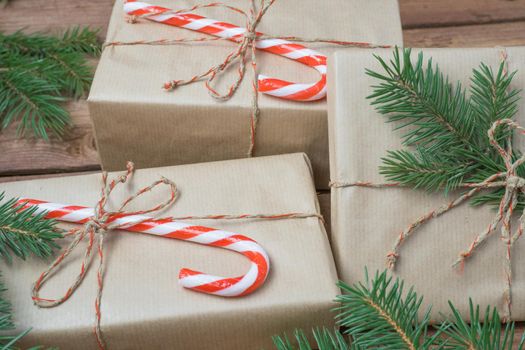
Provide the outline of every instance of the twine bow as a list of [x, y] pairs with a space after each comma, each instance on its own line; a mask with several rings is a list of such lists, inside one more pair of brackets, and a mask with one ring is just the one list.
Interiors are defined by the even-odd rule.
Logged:
[[[98, 287], [95, 302], [95, 322], [94, 331], [99, 349], [106, 349], [100, 326], [101, 318], [101, 302], [103, 287], [104, 261], [104, 238], [107, 231], [118, 229], [126, 229], [152, 219], [152, 217], [143, 215], [149, 213], [158, 212], [174, 203], [179, 195], [175, 183], [163, 177], [124, 200], [117, 211], [111, 211], [106, 208], [110, 195], [119, 184], [124, 184], [131, 179], [134, 171], [134, 163], [128, 162], [126, 174], [122, 175], [107, 183], [107, 173], [102, 173], [102, 187], [100, 199], [95, 208], [93, 216], [84, 221], [82, 227], [73, 229], [67, 232], [64, 236], [75, 236], [75, 238], [53, 263], [42, 273], [34, 284], [32, 290], [32, 299], [37, 307], [48, 308], [57, 306], [69, 299], [84, 280], [91, 261], [93, 249], [97, 249], [99, 263], [97, 275], [97, 281]], [[40, 291], [44, 284], [52, 277], [53, 273], [63, 263], [65, 258], [88, 236], [88, 243], [80, 267], [80, 271], [62, 297], [55, 299], [44, 298], [40, 297]], [[312, 213], [290, 212], [292, 213], [262, 214], [248, 214], [232, 215], [228, 214], [188, 216], [164, 218], [159, 220], [244, 220], [248, 219], [261, 220], [275, 220], [316, 218], [324, 223], [322, 215], [316, 212]], [[127, 206], [142, 195], [161, 185], [167, 185], [170, 189], [170, 195], [168, 199], [156, 205], [149, 209], [136, 211], [126, 211]]]
[[[118, 220], [120, 218], [146, 214], [160, 211], [175, 202], [177, 195], [177, 189], [175, 184], [166, 178], [161, 178], [150, 185], [140, 190], [122, 202], [118, 210], [110, 212], [106, 207], [110, 195], [119, 184], [124, 184], [131, 179], [134, 171], [134, 164], [130, 162], [127, 165], [127, 173], [107, 183], [107, 172], [102, 174], [102, 187], [100, 199], [95, 208], [95, 215], [86, 222], [83, 227], [70, 230], [66, 235], [71, 235], [76, 237], [71, 243], [51, 265], [40, 276], [33, 286], [32, 293], [32, 298], [36, 306], [44, 308], [49, 308], [57, 306], [68, 300], [84, 279], [91, 260], [92, 252], [96, 245], [99, 262], [97, 277], [98, 288], [95, 303], [96, 320], [94, 330], [99, 348], [104, 349], [105, 345], [100, 328], [101, 314], [101, 302], [103, 286], [104, 260], [104, 238], [107, 231], [124, 227]], [[87, 235], [88, 242], [78, 275], [62, 297], [55, 299], [48, 299], [40, 297], [40, 290], [64, 260]], [[156, 187], [163, 185], [170, 187], [170, 195], [167, 200], [149, 209], [136, 211], [125, 211], [126, 207], [137, 198]], [[135, 221], [126, 221], [126, 226], [138, 224], [146, 220], [142, 218]]]
[[[511, 129], [519, 130], [521, 134], [525, 134], [525, 129], [511, 119], [502, 119], [493, 123], [492, 127], [487, 131], [490, 144], [500, 155], [504, 161], [506, 171], [495, 173], [479, 183], [464, 183], [459, 187], [470, 188], [470, 190], [444, 205], [425, 214], [409, 225], [398, 237], [392, 249], [387, 255], [387, 266], [393, 270], [400, 255], [399, 250], [404, 241], [412, 235], [417, 228], [429, 221], [442, 215], [468, 200], [483, 190], [490, 189], [505, 188], [505, 193], [499, 205], [497, 214], [485, 230], [478, 234], [467, 250], [460, 253], [452, 267], [463, 266], [465, 262], [490, 235], [495, 232], [501, 222], [501, 239], [506, 246], [504, 269], [505, 288], [503, 294], [504, 307], [502, 319], [507, 322], [511, 317], [512, 262], [511, 257], [512, 248], [516, 241], [522, 236], [525, 225], [525, 207], [520, 217], [517, 229], [512, 233], [511, 222], [513, 213], [517, 205], [520, 193], [525, 195], [525, 179], [517, 175], [517, 170], [525, 161], [525, 153], [517, 159], [513, 158], [512, 135], [510, 131], [507, 140], [507, 150], [502, 147], [495, 138], [495, 132], [500, 126], [505, 125]], [[377, 184], [366, 182], [343, 183], [339, 182], [333, 182], [330, 187], [362, 187], [375, 188], [400, 187], [400, 183]]]
[[[204, 72], [196, 75], [186, 80], [172, 80], [165, 83], [163, 87], [166, 91], [171, 91], [181, 86], [188, 85], [206, 78], [205, 85], [211, 97], [218, 100], [223, 101], [231, 99], [238, 89], [244, 78], [246, 71], [246, 62], [249, 56], [251, 68], [252, 91], [250, 129], [250, 145], [247, 153], [247, 157], [252, 157], [255, 149], [255, 138], [260, 112], [258, 98], [258, 79], [255, 41], [269, 39], [280, 39], [295, 42], [323, 43], [346, 47], [375, 48], [389, 48], [391, 45], [378, 45], [362, 42], [354, 42], [331, 39], [314, 38], [310, 39], [291, 36], [269, 36], [257, 32], [257, 28], [268, 10], [277, 0], [259, 0], [259, 7], [256, 0], [250, 0], [250, 10], [246, 12], [239, 8], [218, 2], [196, 5], [188, 9], [154, 12], [128, 17], [128, 23], [136, 23], [138, 18], [154, 17], [160, 14], [187, 14], [199, 9], [215, 7], [222, 8], [241, 14], [245, 19], [245, 32], [238, 35], [233, 38], [211, 37], [207, 36], [198, 38], [164, 39], [148, 41], [143, 40], [128, 42], [117, 41], [113, 42], [106, 42], [103, 46], [144, 45], [175, 45], [193, 42], [222, 41], [233, 41], [238, 45], [219, 63], [214, 65]], [[217, 76], [223, 73], [234, 65], [238, 60], [237, 76], [231, 85], [222, 93], [216, 90], [212, 85]]]

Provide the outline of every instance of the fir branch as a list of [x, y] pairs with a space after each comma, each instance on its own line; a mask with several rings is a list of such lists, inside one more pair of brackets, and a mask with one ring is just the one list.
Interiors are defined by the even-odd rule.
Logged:
[[59, 103], [65, 99], [59, 96], [57, 89], [46, 81], [31, 74], [34, 65], [16, 67], [0, 73], [0, 120], [3, 128], [7, 128], [12, 123], [16, 120], [20, 120], [17, 131], [21, 136], [28, 130], [32, 130], [34, 134], [41, 138], [48, 139], [48, 135], [47, 131], [51, 130], [57, 134], [62, 134], [65, 128], [70, 122], [70, 118], [67, 112]]
[[429, 60], [425, 69], [422, 52], [414, 65], [410, 59], [411, 49], [404, 49], [402, 58], [397, 48], [389, 66], [380, 56], [375, 56], [386, 72], [386, 76], [367, 69], [365, 73], [379, 80], [381, 84], [374, 87], [374, 92], [368, 98], [373, 99], [372, 103], [381, 114], [387, 115], [390, 122], [402, 122], [398, 129], [415, 126], [403, 135], [404, 144], [408, 146], [418, 144], [433, 151], [438, 151], [455, 147], [476, 148], [475, 140], [472, 136], [475, 126], [475, 122], [472, 109], [466, 98], [465, 92], [459, 84], [454, 87], [437, 67]]
[[[23, 259], [32, 254], [38, 257], [44, 258], [49, 257], [58, 246], [54, 240], [62, 237], [61, 231], [57, 227], [57, 223], [53, 220], [45, 219], [45, 213], [36, 214], [36, 207], [30, 207], [24, 210], [22, 205], [17, 205], [17, 199], [10, 199], [0, 204], [0, 256], [10, 262], [13, 255]], [[4, 193], [0, 193], [0, 203], [4, 198]]]
[[[13, 322], [13, 316], [12, 307], [10, 302], [4, 298], [4, 294], [6, 289], [2, 281], [0, 281], [0, 331], [5, 334], [0, 335], [0, 347], [4, 350], [16, 350], [15, 344], [31, 330], [29, 329], [24, 331], [18, 334], [14, 335], [7, 335], [4, 333], [14, 330], [15, 326]], [[31, 348], [36, 350], [38, 348]]]
[[364, 284], [360, 283], [350, 286], [340, 281], [339, 286], [343, 292], [336, 300], [342, 304], [338, 317], [340, 325], [347, 328], [347, 333], [351, 335], [355, 345], [365, 348], [381, 347], [383, 349], [393, 349], [397, 350], [406, 349], [412, 350], [419, 349], [429, 349], [437, 335], [433, 337], [427, 337], [427, 330], [430, 319], [430, 309], [426, 310], [420, 320], [418, 315], [421, 307], [422, 299], [411, 289], [404, 293], [404, 283], [398, 279], [394, 281], [385, 273], [377, 273], [371, 282], [366, 275]]
[[84, 53], [96, 57], [100, 55], [102, 47], [98, 38], [98, 35], [100, 31], [99, 29], [92, 29], [88, 27], [83, 27], [78, 26], [72, 28], [65, 31], [60, 41], [60, 45], [63, 47], [65, 52], [71, 52]]
[[62, 102], [68, 97], [79, 98], [85, 95], [88, 90], [92, 80], [92, 68], [86, 59], [86, 55], [99, 55], [101, 46], [97, 38], [97, 32], [86, 28], [74, 27], [64, 33], [63, 37], [56, 37], [38, 33], [30, 34], [25, 34], [20, 31], [8, 35], [0, 33], [0, 120], [4, 129], [14, 122], [20, 120], [18, 129], [19, 135], [23, 135], [28, 130], [32, 130], [37, 137], [48, 139], [48, 130], [61, 137], [65, 130], [70, 123], [70, 116], [62, 106]]
[[[348, 345], [346, 340], [340, 332], [336, 331], [332, 332], [327, 329], [317, 329], [313, 331], [313, 335], [316, 345], [314, 349], [327, 350], [360, 350], [356, 345], [352, 346]], [[304, 331], [300, 330], [296, 330], [294, 333], [295, 342], [297, 346], [294, 345], [286, 335], [277, 337], [273, 337], [274, 344], [277, 350], [312, 350], [310, 343]]]
[[444, 349], [493, 350], [510, 350], [515, 349], [522, 350], [525, 342], [525, 332], [522, 336], [517, 345], [514, 340], [515, 328], [515, 323], [507, 323], [503, 328], [501, 320], [496, 308], [492, 309], [488, 306], [483, 317], [480, 313], [479, 305], [474, 307], [472, 300], [469, 298], [470, 316], [470, 324], [464, 321], [458, 311], [450, 301], [449, 303], [453, 316], [452, 321], [448, 321], [441, 325], [444, 337], [438, 339], [437, 344]]
[[[432, 349], [477, 350], [499, 350], [522, 349], [525, 342], [525, 333], [519, 342], [514, 341], [515, 327], [514, 323], [509, 323], [503, 327], [497, 310], [488, 307], [483, 317], [480, 313], [479, 306], [475, 307], [470, 300], [470, 323], [465, 322], [453, 304], [449, 302], [452, 313], [452, 318], [444, 321], [442, 324], [434, 326], [435, 331], [432, 335], [426, 331], [430, 328], [430, 307], [420, 318], [422, 299], [410, 288], [405, 294], [402, 281], [388, 276], [386, 271], [381, 273], [377, 272], [371, 282], [365, 270], [365, 283], [357, 283], [349, 286], [340, 281], [339, 286], [344, 293], [335, 300], [342, 304], [336, 310], [341, 312], [336, 318], [339, 325], [343, 327], [345, 334], [351, 335], [351, 346], [341, 333], [325, 329], [313, 331], [316, 348], [320, 350], [401, 349]], [[311, 350], [312, 348], [304, 332], [297, 329], [292, 342], [287, 336], [273, 338], [276, 350]]]
[[399, 183], [406, 186], [410, 186], [414, 188], [421, 188], [431, 191], [439, 188], [452, 189], [463, 183], [465, 177], [475, 169], [475, 164], [471, 162], [467, 162], [461, 163], [455, 159], [445, 158], [432, 153], [421, 147], [417, 147], [415, 151], [411, 152], [406, 150], [388, 151], [386, 156], [382, 158], [383, 164], [380, 168], [380, 173], [385, 176], [387, 180]]
[[[453, 85], [449, 83], [448, 79], [430, 59], [425, 63], [421, 52], [414, 64], [411, 60], [411, 49], [405, 49], [401, 52], [396, 47], [392, 59], [388, 63], [380, 57], [376, 56], [385, 73], [367, 70], [367, 74], [379, 81], [379, 85], [373, 86], [374, 92], [368, 97], [379, 112], [387, 116], [389, 122], [397, 122], [396, 129], [406, 130], [402, 136], [404, 145], [417, 147], [414, 151], [391, 151], [384, 158], [380, 170], [389, 180], [398, 182], [404, 185], [433, 191], [442, 189], [446, 192], [456, 188], [463, 183], [477, 183], [498, 172], [505, 171], [505, 165], [500, 156], [488, 142], [487, 132], [495, 120], [514, 117], [518, 109], [519, 90], [511, 89], [510, 85], [515, 74], [506, 72], [503, 62], [496, 73], [489, 67], [483, 64], [473, 71], [469, 97], [459, 84]], [[506, 138], [509, 134], [509, 129], [500, 128], [495, 138], [505, 147]], [[474, 203], [492, 202], [494, 195], [481, 194], [473, 198]], [[497, 197], [501, 199], [502, 191], [496, 191]], [[518, 173], [525, 173], [523, 166], [518, 169]]]

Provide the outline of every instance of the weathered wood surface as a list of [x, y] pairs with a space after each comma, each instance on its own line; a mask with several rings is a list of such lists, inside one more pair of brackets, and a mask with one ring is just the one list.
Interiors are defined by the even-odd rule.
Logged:
[[400, 0], [400, 10], [404, 29], [439, 27], [448, 27], [470, 25], [494, 23], [506, 23], [516, 21], [525, 21], [525, 0]]

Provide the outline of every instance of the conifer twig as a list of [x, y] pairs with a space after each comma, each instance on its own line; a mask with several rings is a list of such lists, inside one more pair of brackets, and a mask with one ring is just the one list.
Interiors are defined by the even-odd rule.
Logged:
[[77, 99], [85, 95], [88, 90], [92, 80], [93, 70], [87, 59], [87, 55], [97, 56], [100, 52], [101, 46], [97, 38], [97, 32], [86, 28], [74, 27], [58, 37], [38, 33], [32, 34], [26, 34], [20, 31], [10, 34], [0, 33], [0, 122], [3, 130], [14, 122], [19, 121], [18, 130], [19, 135], [24, 135], [28, 130], [38, 137], [48, 139], [50, 130], [55, 135], [61, 136], [71, 121], [68, 112], [62, 107], [62, 102], [69, 98]]
[[[447, 191], [455, 189], [466, 183], [478, 183], [493, 174], [505, 170], [505, 166], [499, 154], [490, 146], [487, 135], [488, 130], [496, 120], [513, 118], [518, 110], [519, 90], [510, 87], [514, 74], [505, 71], [505, 62], [501, 63], [496, 72], [484, 64], [473, 71], [469, 96], [461, 85], [450, 83], [448, 78], [430, 58], [426, 62], [421, 52], [413, 62], [410, 48], [401, 50], [396, 48], [389, 62], [378, 56], [376, 57], [384, 72], [379, 72], [367, 69], [366, 73], [379, 82], [373, 88], [373, 93], [368, 97], [379, 113], [385, 115], [388, 121], [395, 124], [395, 129], [403, 131], [402, 137], [404, 145], [415, 147], [415, 150], [405, 150], [391, 151], [384, 157], [380, 171], [388, 180], [415, 188], [422, 188], [430, 191], [443, 190]], [[473, 203], [494, 202], [495, 197], [500, 199], [504, 192], [500, 190], [488, 195], [478, 195], [473, 199]], [[510, 130], [501, 128], [496, 136], [496, 140], [504, 141]], [[518, 169], [519, 174], [525, 175], [524, 166]]]
[[12, 254], [25, 260], [29, 255], [33, 255], [43, 258], [49, 257], [58, 246], [54, 240], [62, 237], [62, 231], [58, 229], [56, 221], [45, 218], [45, 213], [36, 214], [36, 207], [30, 207], [24, 210], [22, 205], [17, 205], [17, 199], [10, 199], [2, 203], [5, 194], [0, 193], [0, 256], [9, 262], [12, 258]]
[[433, 334], [427, 332], [430, 327], [430, 307], [421, 315], [422, 300], [411, 288], [404, 294], [403, 289], [403, 281], [388, 276], [387, 271], [381, 273], [377, 272], [371, 282], [365, 271], [365, 281], [350, 286], [340, 281], [339, 286], [344, 293], [336, 299], [342, 305], [336, 310], [341, 312], [337, 315], [337, 323], [341, 326], [344, 333], [350, 335], [351, 342], [350, 346], [340, 331], [315, 330], [310, 338], [314, 339], [315, 347], [311, 346], [304, 331], [296, 330], [293, 341], [286, 336], [274, 337], [274, 343], [277, 350], [344, 350], [379, 349], [402, 350], [416, 349], [493, 350], [508, 350], [515, 349], [522, 350], [525, 342], [525, 333], [517, 343], [514, 339], [515, 329], [514, 323], [508, 323], [504, 328], [495, 308], [488, 307], [483, 316], [478, 308], [470, 300], [470, 323], [465, 322], [456, 308], [449, 302], [453, 318], [447, 319], [441, 324], [434, 326], [435, 330]]

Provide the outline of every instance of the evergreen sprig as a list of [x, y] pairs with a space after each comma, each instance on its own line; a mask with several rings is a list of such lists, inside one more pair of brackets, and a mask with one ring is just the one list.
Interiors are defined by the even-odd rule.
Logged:
[[[396, 124], [395, 129], [403, 131], [402, 138], [404, 146], [412, 146], [413, 150], [403, 150], [391, 151], [384, 157], [380, 171], [388, 180], [397, 182], [407, 186], [433, 191], [441, 189], [448, 191], [456, 188], [462, 184], [482, 181], [494, 173], [506, 170], [500, 155], [490, 146], [487, 135], [488, 130], [496, 120], [516, 117], [520, 90], [512, 89], [510, 85], [515, 74], [506, 72], [503, 61], [496, 72], [483, 63], [473, 71], [469, 93], [458, 83], [452, 84], [447, 77], [431, 59], [425, 61], [421, 52], [413, 62], [410, 48], [402, 50], [395, 48], [392, 59], [388, 61], [376, 56], [384, 72], [377, 72], [369, 69], [365, 70], [368, 75], [378, 80], [378, 84], [373, 86], [373, 93], [368, 97], [378, 112], [386, 116], [388, 121]], [[494, 193], [476, 197], [473, 203], [499, 202], [503, 193], [500, 189]], [[496, 138], [503, 146], [510, 130], [502, 128], [496, 133]], [[520, 167], [517, 174], [525, 174], [524, 167]], [[524, 198], [520, 197], [522, 204]]]
[[[502, 326], [497, 309], [488, 307], [483, 316], [480, 312], [479, 306], [474, 306], [470, 299], [470, 324], [463, 320], [458, 310], [449, 302], [452, 317], [433, 327], [435, 332], [430, 332], [430, 308], [421, 313], [422, 298], [417, 296], [412, 287], [404, 292], [404, 282], [398, 278], [394, 280], [385, 271], [381, 273], [377, 272], [371, 282], [365, 272], [365, 282], [350, 285], [340, 282], [339, 286], [343, 292], [337, 299], [341, 306], [335, 310], [341, 311], [335, 318], [343, 333], [326, 329], [314, 331], [315, 348], [319, 350], [350, 350], [373, 349], [411, 350], [436, 349], [475, 350], [508, 350], [515, 349], [522, 350], [525, 342], [525, 333], [519, 342], [514, 341], [515, 327], [513, 322]], [[274, 337], [274, 343], [277, 350], [311, 350], [312, 348], [304, 331], [298, 330], [294, 333], [295, 342], [290, 341], [288, 336]], [[346, 341], [344, 336], [349, 336], [350, 340]]]
[[[45, 218], [45, 212], [41, 213], [36, 213], [37, 207], [32, 207], [24, 208], [24, 204], [19, 204], [19, 200], [15, 198], [4, 200], [5, 194], [0, 192], [0, 257], [4, 258], [7, 262], [11, 262], [13, 255], [20, 258], [25, 259], [30, 255], [45, 258], [49, 257], [58, 246], [54, 240], [62, 237], [61, 231], [57, 227], [57, 221]], [[28, 333], [30, 329], [21, 332], [13, 335], [12, 331], [15, 329], [11, 304], [3, 295], [6, 289], [0, 279], [0, 333], [0, 346], [2, 350], [14, 350], [19, 348], [16, 345], [18, 341]], [[38, 345], [28, 350], [35, 350], [42, 349]]]
[[385, 273], [378, 273], [371, 283], [366, 275], [365, 283], [360, 283], [350, 286], [344, 283], [338, 283], [343, 293], [335, 300], [342, 304], [339, 320], [339, 324], [348, 329], [347, 333], [351, 335], [356, 345], [365, 348], [371, 348], [379, 346], [384, 349], [429, 349], [438, 333], [432, 337], [427, 337], [427, 330], [430, 319], [430, 309], [426, 309], [420, 321], [419, 316], [422, 300], [411, 287], [404, 296], [404, 283], [398, 279], [394, 280]]
[[0, 256], [10, 262], [12, 259], [12, 254], [25, 260], [29, 255], [33, 255], [43, 258], [49, 257], [58, 246], [54, 240], [62, 237], [61, 231], [57, 227], [57, 221], [45, 218], [45, 213], [36, 213], [37, 207], [30, 207], [23, 210], [23, 205], [17, 204], [17, 199], [13, 198], [3, 202], [4, 197], [4, 193], [0, 193]]
[[18, 128], [19, 135], [23, 135], [30, 130], [38, 137], [49, 139], [49, 131], [61, 137], [70, 122], [70, 116], [61, 103], [68, 98], [79, 98], [85, 95], [88, 90], [92, 80], [92, 68], [87, 59], [88, 55], [97, 56], [100, 52], [101, 46], [97, 38], [97, 32], [88, 28], [75, 27], [67, 31], [61, 36], [51, 36], [38, 33], [26, 34], [20, 31], [10, 34], [0, 33], [0, 120], [3, 130], [15, 121], [20, 121]]
[[[21, 332], [21, 333], [14, 335], [7, 335], [5, 334], [15, 329], [15, 326], [13, 322], [13, 315], [11, 303], [5, 299], [3, 294], [5, 293], [6, 289], [3, 283], [0, 280], [0, 330], [3, 334], [0, 337], [0, 346], [2, 350], [14, 350], [18, 348], [14, 345], [31, 330], [29, 329]], [[30, 349], [36, 350], [39, 347], [35, 347]]]

